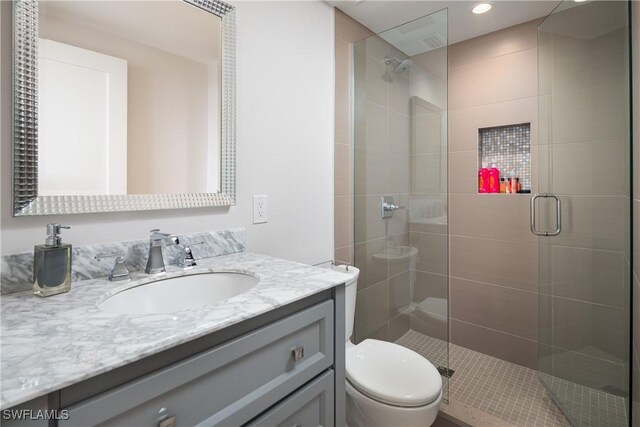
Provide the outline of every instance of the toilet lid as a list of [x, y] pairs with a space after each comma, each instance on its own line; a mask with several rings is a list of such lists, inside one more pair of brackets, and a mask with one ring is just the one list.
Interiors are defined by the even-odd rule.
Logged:
[[436, 368], [426, 359], [417, 353], [411, 350], [396, 344], [372, 339], [368, 339], [357, 345], [348, 347], [346, 353], [346, 376], [353, 386], [366, 395], [377, 401], [398, 406], [410, 407], [426, 405], [436, 400], [440, 394], [442, 387], [442, 379]]

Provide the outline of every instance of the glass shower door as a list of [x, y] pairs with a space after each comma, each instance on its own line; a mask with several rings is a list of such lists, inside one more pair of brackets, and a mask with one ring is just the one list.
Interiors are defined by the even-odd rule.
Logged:
[[539, 25], [539, 96], [538, 197], [532, 197], [532, 231], [540, 236], [539, 243], [539, 378], [559, 406], [575, 426], [628, 426], [629, 404], [630, 250], [630, 107], [628, 1], [576, 2], [564, 1]]
[[[447, 13], [445, 9], [372, 36], [354, 44], [353, 56], [354, 74], [354, 145], [354, 261], [360, 272], [355, 320], [355, 343], [370, 338], [391, 341], [412, 349], [423, 355], [446, 375], [448, 371], [448, 232], [447, 209], [447, 65], [448, 40]], [[442, 393], [447, 400], [447, 386]]]

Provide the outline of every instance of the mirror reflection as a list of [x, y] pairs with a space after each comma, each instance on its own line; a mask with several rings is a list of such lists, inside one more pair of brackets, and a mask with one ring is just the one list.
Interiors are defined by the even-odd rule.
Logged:
[[175, 1], [48, 1], [39, 3], [38, 196], [194, 193], [219, 191], [220, 157], [220, 114], [221, 18], [187, 3]]

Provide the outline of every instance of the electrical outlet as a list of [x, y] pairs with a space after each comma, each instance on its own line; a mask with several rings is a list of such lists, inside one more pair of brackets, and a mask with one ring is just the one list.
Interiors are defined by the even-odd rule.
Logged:
[[267, 223], [267, 195], [253, 195], [253, 224]]

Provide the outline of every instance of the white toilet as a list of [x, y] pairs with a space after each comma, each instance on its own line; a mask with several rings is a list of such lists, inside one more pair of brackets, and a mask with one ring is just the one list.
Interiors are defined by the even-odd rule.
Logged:
[[413, 351], [393, 343], [371, 339], [366, 340], [355, 346], [350, 339], [353, 331], [355, 308], [359, 270], [355, 267], [335, 266], [335, 270], [353, 276], [346, 284], [346, 357], [347, 424], [351, 427], [423, 427], [430, 426], [436, 419], [442, 397], [442, 379], [436, 368], [425, 358]]

